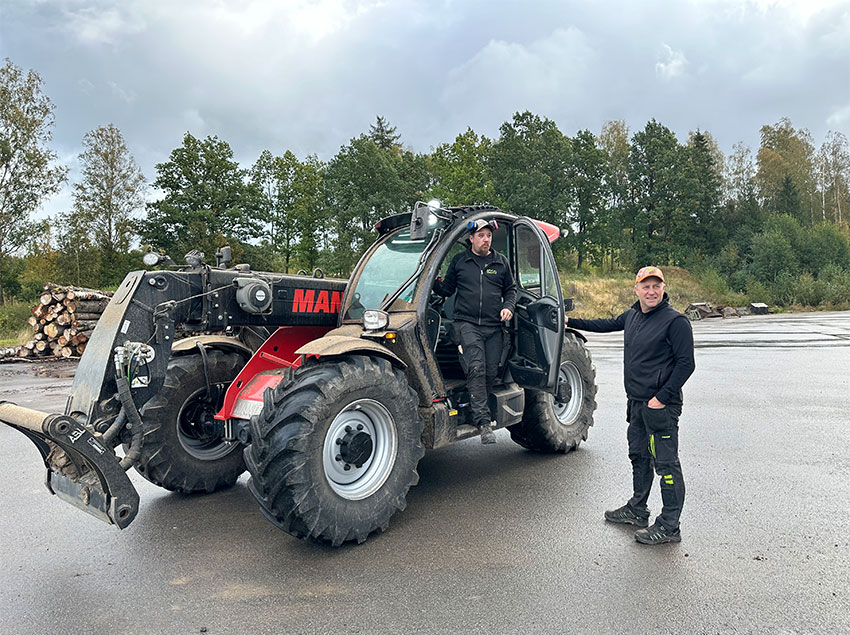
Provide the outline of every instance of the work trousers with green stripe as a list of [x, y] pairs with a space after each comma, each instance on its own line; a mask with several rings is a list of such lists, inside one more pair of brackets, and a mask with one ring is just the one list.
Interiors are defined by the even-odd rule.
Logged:
[[656, 521], [667, 529], [674, 530], [679, 527], [679, 521], [685, 496], [685, 486], [678, 456], [678, 422], [682, 409], [681, 405], [669, 404], [663, 409], [650, 409], [645, 401], [628, 400], [628, 425], [627, 434], [630, 460], [632, 464], [634, 493], [628, 504], [639, 515], [648, 515], [647, 501], [651, 490], [654, 470], [660, 478], [662, 510]]

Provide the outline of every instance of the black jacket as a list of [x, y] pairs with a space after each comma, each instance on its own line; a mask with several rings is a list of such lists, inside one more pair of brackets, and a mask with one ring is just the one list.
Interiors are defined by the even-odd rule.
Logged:
[[[469, 247], [465, 251], [458, 254], [451, 261], [444, 280], [435, 280], [434, 291], [440, 295], [447, 297], [457, 292], [455, 300], [453, 318], [483, 326], [497, 326], [501, 323], [500, 312], [504, 307], [514, 312], [517, 291], [515, 282], [506, 258], [492, 249], [486, 257], [475, 257]], [[484, 266], [479, 266], [477, 259]]]
[[569, 317], [568, 326], [581, 330], [599, 332], [624, 331], [624, 382], [628, 399], [648, 401], [654, 396], [663, 404], [683, 404], [682, 387], [695, 369], [693, 338], [690, 321], [670, 305], [666, 292], [660, 304], [648, 313], [642, 313], [639, 302], [616, 318], [587, 320]]

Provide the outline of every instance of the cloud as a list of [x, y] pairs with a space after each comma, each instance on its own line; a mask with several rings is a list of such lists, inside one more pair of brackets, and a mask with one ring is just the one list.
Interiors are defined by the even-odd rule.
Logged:
[[656, 74], [666, 80], [671, 80], [684, 74], [688, 61], [685, 56], [681, 51], [674, 51], [668, 44], [663, 44], [665, 51], [665, 61], [660, 61], [655, 64], [655, 68]]
[[117, 45], [124, 37], [142, 32], [145, 28], [145, 22], [135, 17], [124, 9], [95, 7], [85, 7], [77, 9], [66, 9], [64, 29], [73, 37], [85, 44], [102, 45]]
[[278, 155], [289, 149], [300, 157], [315, 153], [325, 161], [382, 115], [397, 127], [404, 143], [419, 153], [453, 139], [469, 126], [479, 134], [498, 136], [499, 126], [524, 109], [553, 120], [566, 135], [585, 128], [598, 132], [605, 121], [619, 118], [636, 131], [653, 117], [684, 139], [695, 128], [710, 131], [726, 152], [736, 140], [758, 148], [760, 127], [786, 116], [821, 140], [828, 127], [847, 130], [850, 125], [850, 37], [850, 4], [845, 0], [649, 0], [639, 3], [594, 3], [583, 0], [534, 0], [499, 2], [441, 0], [240, 0], [22, 0], [4, 3], [2, 27], [3, 53], [20, 66], [37, 70], [45, 80], [44, 89], [56, 105], [55, 147], [75, 148], [87, 131], [110, 122], [118, 126], [148, 177], [188, 131], [198, 137], [214, 134], [230, 144], [238, 161], [248, 165], [266, 148]]
[[113, 95], [119, 99], [129, 104], [134, 102], [136, 99], [136, 94], [132, 90], [128, 90], [124, 88], [116, 82], [109, 82], [109, 86]]
[[503, 120], [514, 112], [528, 109], [544, 114], [563, 107], [564, 102], [569, 103], [581, 97], [588, 73], [595, 56], [583, 33], [574, 27], [556, 30], [546, 37], [525, 44], [499, 40], [491, 40], [467, 60], [448, 71], [440, 103], [450, 112], [462, 109], [468, 118], [474, 119], [476, 114], [485, 116], [488, 112]]
[[80, 91], [81, 92], [87, 95], [94, 93], [96, 87], [91, 81], [85, 78], [80, 78], [82, 79], [77, 80], [77, 86]]
[[826, 122], [830, 128], [838, 130], [850, 130], [850, 103], [833, 110], [826, 119]]

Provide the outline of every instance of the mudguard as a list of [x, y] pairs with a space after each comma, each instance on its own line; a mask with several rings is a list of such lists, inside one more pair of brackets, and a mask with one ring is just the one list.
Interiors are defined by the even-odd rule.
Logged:
[[319, 339], [314, 340], [302, 346], [295, 351], [296, 354], [308, 356], [331, 356], [355, 353], [374, 354], [386, 358], [403, 370], [407, 365], [399, 357], [385, 347], [375, 342], [351, 336], [339, 335], [327, 335]]

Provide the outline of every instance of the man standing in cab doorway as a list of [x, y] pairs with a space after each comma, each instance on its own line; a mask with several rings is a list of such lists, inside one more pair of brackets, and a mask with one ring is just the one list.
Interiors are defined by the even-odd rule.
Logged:
[[[670, 305], [662, 270], [650, 265], [637, 272], [634, 289], [639, 301], [615, 319], [591, 319], [565, 318], [565, 323], [572, 328], [595, 332], [624, 331], [624, 380], [628, 401], [626, 421], [628, 445], [633, 474], [633, 495], [623, 507], [604, 512], [605, 521], [630, 524], [641, 528], [634, 535], [638, 542], [651, 545], [681, 541], [679, 522], [685, 496], [685, 486], [678, 456], [678, 424], [683, 404], [682, 387], [695, 369], [693, 338], [690, 321]], [[662, 510], [652, 526], [648, 527], [650, 514], [647, 503], [652, 484], [653, 466], [660, 478]]]
[[467, 223], [469, 247], [451, 260], [444, 280], [436, 279], [433, 290], [445, 298], [456, 292], [453, 320], [453, 338], [458, 347], [467, 380], [473, 424], [480, 429], [482, 444], [496, 443], [488, 401], [496, 377], [504, 343], [502, 323], [512, 320], [517, 293], [516, 285], [506, 257], [491, 249], [492, 233], [498, 226], [496, 221], [481, 219]]

